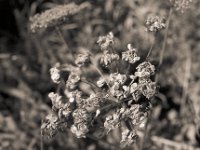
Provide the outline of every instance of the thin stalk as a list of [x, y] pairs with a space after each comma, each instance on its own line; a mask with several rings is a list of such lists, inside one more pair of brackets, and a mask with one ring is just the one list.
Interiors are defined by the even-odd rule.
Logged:
[[67, 49], [68, 49], [68, 45], [65, 39], [64, 38], [64, 37], [59, 27], [56, 26], [55, 28], [57, 32], [57, 33], [62, 41], [66, 48]]
[[[114, 61], [115, 65], [117, 74], [119, 71], [118, 67], [119, 65], [117, 60]], [[114, 49], [111, 45], [111, 51], [114, 55]]]
[[160, 69], [161, 64], [162, 66], [164, 54], [166, 47], [167, 40], [169, 28], [170, 23], [172, 15], [173, 10], [174, 9], [170, 8], [168, 19], [167, 21], [167, 25], [164, 36], [164, 40], [162, 46], [161, 52], [160, 55], [159, 63], [159, 67]]
[[[57, 25], [55, 28], [59, 37], [63, 43], [67, 51], [68, 50], [69, 50], [68, 44], [67, 43], [65, 39], [63, 34], [62, 34], [61, 30]], [[72, 52], [68, 54], [71, 54], [72, 57], [75, 61], [75, 57], [73, 53]]]
[[[106, 79], [102, 72], [100, 72], [102, 71], [97, 68], [99, 67], [97, 67], [91, 57], [91, 63], [93, 67], [99, 74], [103, 79]], [[105, 83], [108, 85], [109, 89], [111, 88], [108, 83], [108, 82]]]
[[43, 150], [43, 140], [42, 131], [40, 134], [40, 150]]
[[155, 44], [156, 34], [155, 34], [153, 39], [153, 43], [152, 41], [151, 46], [146, 57], [146, 59], [147, 61], [150, 55], [151, 55], [154, 44]]

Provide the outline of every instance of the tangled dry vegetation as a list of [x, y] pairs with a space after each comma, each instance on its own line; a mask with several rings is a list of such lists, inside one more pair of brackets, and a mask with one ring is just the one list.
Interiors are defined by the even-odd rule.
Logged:
[[[1, 106], [0, 121], [0, 149], [85, 149], [89, 150], [98, 149], [128, 149], [143, 150], [147, 149], [186, 150], [199, 149], [200, 143], [199, 129], [200, 121], [199, 97], [200, 93], [200, 77], [199, 46], [200, 33], [198, 29], [200, 13], [198, 0], [172, 0], [164, 1], [148, 0], [128, 0], [120, 1], [116, 0], [102, 1], [73, 1], [67, 0], [62, 4], [56, 1], [50, 3], [44, 2], [34, 2], [29, 5], [25, 5], [23, 10], [16, 9], [14, 13], [17, 21], [20, 38], [14, 46], [18, 51], [4, 51], [0, 54], [1, 68], [2, 72], [0, 90], [0, 102]], [[13, 49], [5, 40], [1, 40], [2, 48]]]

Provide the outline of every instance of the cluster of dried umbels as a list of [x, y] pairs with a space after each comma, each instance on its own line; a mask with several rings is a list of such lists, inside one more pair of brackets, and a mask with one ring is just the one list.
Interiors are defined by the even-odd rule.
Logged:
[[[64, 88], [63, 93], [54, 93], [52, 92], [48, 95], [52, 102], [52, 107], [53, 113], [47, 116], [42, 126], [43, 133], [51, 136], [55, 135], [58, 130], [65, 128], [70, 129], [78, 138], [85, 137], [89, 134], [91, 134], [98, 137], [108, 133], [113, 129], [122, 127], [122, 138], [121, 143], [125, 146], [134, 142], [138, 136], [136, 130], [145, 124], [150, 105], [150, 100], [156, 93], [156, 83], [151, 78], [155, 73], [155, 67], [148, 60], [140, 61], [140, 57], [137, 54], [137, 50], [128, 43], [127, 50], [119, 54], [115, 52], [113, 47], [114, 41], [114, 37], [111, 31], [108, 35], [99, 37], [98, 43], [101, 49], [101, 56], [99, 60], [99, 64], [107, 68], [110, 70], [106, 73], [92, 60], [96, 57], [91, 53], [86, 51], [85, 53], [79, 54], [77, 56], [73, 66], [62, 65], [51, 68], [50, 72], [53, 82], [60, 84], [64, 84]], [[83, 69], [91, 67], [95, 68], [94, 72], [98, 75], [93, 79], [88, 78]], [[126, 62], [128, 67], [136, 71], [132, 72], [126, 71], [119, 72], [118, 70], [121, 70], [120, 65]], [[83, 83], [87, 83], [92, 89], [89, 93], [85, 91]], [[66, 71], [68, 75], [64, 78], [60, 75]], [[136, 66], [135, 69], [131, 67]]]
[[[157, 90], [155, 81], [153, 81], [155, 73], [155, 66], [150, 63], [147, 59], [141, 59], [137, 54], [137, 49], [133, 48], [131, 44], [127, 44], [127, 50], [120, 52], [116, 51], [114, 47], [114, 37], [112, 32], [111, 32], [105, 36], [100, 36], [97, 42], [100, 46], [100, 50], [97, 57], [92, 51], [87, 50], [75, 55], [74, 58], [76, 58], [74, 62], [70, 64], [58, 64], [50, 69], [51, 78], [54, 83], [58, 84], [61, 90], [56, 93], [52, 92], [48, 94], [52, 102], [52, 113], [46, 117], [41, 127], [43, 135], [50, 137], [54, 136], [58, 131], [68, 129], [79, 138], [87, 137], [89, 134], [99, 138], [107, 134], [112, 130], [117, 128], [121, 128], [121, 142], [122, 146], [126, 146], [135, 142], [138, 137], [137, 130], [145, 125], [151, 105], [150, 101], [155, 95]], [[44, 13], [32, 18], [31, 29], [34, 32], [40, 29], [56, 26], [66, 18], [67, 14], [73, 14], [85, 7], [85, 5], [79, 8], [76, 4], [71, 4], [68, 6], [60, 6], [48, 11], [50, 13]], [[147, 27], [146, 30], [152, 32], [157, 32], [165, 28], [165, 20], [156, 16], [148, 18], [146, 22]], [[61, 8], [68, 8], [72, 11], [68, 11]], [[76, 5], [76, 10], [71, 7]]]

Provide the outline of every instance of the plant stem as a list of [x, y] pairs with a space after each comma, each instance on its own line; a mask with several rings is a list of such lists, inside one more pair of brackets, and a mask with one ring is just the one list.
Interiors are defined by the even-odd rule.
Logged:
[[155, 44], [156, 34], [155, 34], [153, 39], [153, 43], [152, 41], [151, 46], [146, 57], [146, 59], [147, 61], [152, 51], [154, 44]]
[[169, 13], [168, 19], [167, 22], [167, 26], [165, 32], [164, 39], [161, 51], [160, 56], [159, 63], [159, 67], [157, 68], [160, 68], [163, 62], [164, 52], [165, 52], [167, 40], [169, 28], [170, 23], [173, 10], [173, 8], [170, 8]]
[[56, 26], [55, 28], [60, 38], [64, 44], [66, 48], [67, 49], [68, 49], [68, 45], [66, 41], [67, 40], [65, 40], [60, 28]]

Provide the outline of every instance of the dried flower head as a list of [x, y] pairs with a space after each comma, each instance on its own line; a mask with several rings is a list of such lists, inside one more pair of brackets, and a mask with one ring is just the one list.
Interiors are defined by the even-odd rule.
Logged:
[[52, 102], [53, 108], [58, 109], [60, 109], [63, 105], [61, 98], [63, 97], [58, 94], [53, 92], [50, 92], [52, 93], [48, 93], [50, 94], [48, 95]]
[[53, 137], [57, 132], [58, 128], [58, 117], [56, 115], [50, 114], [46, 116], [45, 120], [44, 120], [42, 125], [41, 128], [42, 135], [45, 135], [49, 137]]
[[157, 89], [156, 83], [151, 81], [149, 82], [145, 82], [147, 83], [140, 84], [141, 89], [139, 90], [141, 90], [143, 95], [148, 99], [152, 98], [156, 93], [157, 92], [156, 88]]
[[81, 97], [82, 92], [77, 90], [70, 92], [66, 92], [65, 90], [65, 92], [68, 98], [70, 103], [75, 103], [73, 102], [79, 101], [79, 100]]
[[148, 17], [146, 21], [146, 30], [152, 32], [157, 32], [162, 30], [165, 29], [166, 25], [166, 22], [164, 18], [161, 18], [157, 16], [152, 16], [154, 17], [150, 16], [152, 17]]
[[60, 83], [60, 70], [56, 67], [54, 67], [50, 69], [50, 73], [52, 81], [55, 83]]
[[71, 114], [73, 110], [71, 104], [70, 103], [67, 103], [63, 104], [63, 106], [59, 109], [58, 114], [59, 118], [63, 118], [67, 119]]
[[79, 83], [80, 79], [81, 79], [79, 74], [75, 71], [73, 73], [73, 70], [70, 74], [66, 83], [66, 87], [71, 90], [75, 89], [76, 88], [78, 83]]
[[89, 113], [86, 109], [82, 108], [78, 108], [80, 109], [77, 109], [73, 112], [72, 117], [73, 115], [73, 120], [75, 124], [86, 122], [92, 121], [91, 120], [91, 114], [89, 114]]
[[100, 59], [100, 63], [106, 66], [110, 65], [113, 61], [119, 60], [119, 55], [111, 53], [107, 52], [109, 51], [104, 51], [104, 52], [101, 58]]
[[137, 51], [137, 50], [133, 48], [131, 44], [128, 44], [127, 46], [128, 50], [126, 52], [122, 52], [122, 60], [128, 61], [128, 62], [132, 64], [135, 63], [135, 62], [140, 60], [140, 56], [139, 58], [136, 53]]
[[114, 37], [112, 32], [108, 32], [110, 33], [105, 36], [100, 36], [97, 42], [103, 51], [104, 50], [108, 50], [108, 47], [111, 46], [114, 42]]
[[122, 85], [126, 82], [127, 78], [125, 74], [115, 73], [111, 74], [110, 74], [109, 78], [109, 82], [112, 86], [114, 83], [120, 83]]
[[181, 11], [182, 13], [186, 12], [184, 11], [190, 8], [190, 6], [191, 2], [192, 4], [192, 0], [169, 0], [177, 11]]
[[150, 77], [150, 76], [155, 74], [155, 66], [150, 63], [151, 62], [146, 61], [138, 65], [136, 69], [138, 70], [135, 72], [135, 76], [142, 77]]
[[65, 23], [68, 16], [73, 15], [90, 6], [89, 3], [83, 3], [80, 5], [76, 5], [75, 3], [72, 3], [64, 5], [59, 5], [44, 12], [40, 14], [36, 14], [36, 15], [30, 18], [30, 23], [31, 21], [30, 28], [32, 32], [38, 32], [40, 30], [46, 30], [47, 28], [51, 28], [59, 25]]
[[114, 113], [114, 114], [107, 116], [105, 122], [104, 121], [104, 126], [108, 131], [108, 132], [113, 129], [118, 128], [120, 125], [120, 115], [118, 113]]
[[71, 129], [70, 129], [72, 133], [74, 133], [77, 137], [78, 138], [85, 138], [87, 133], [89, 132], [88, 125], [84, 123], [78, 123], [80, 124], [75, 124], [71, 126]]

